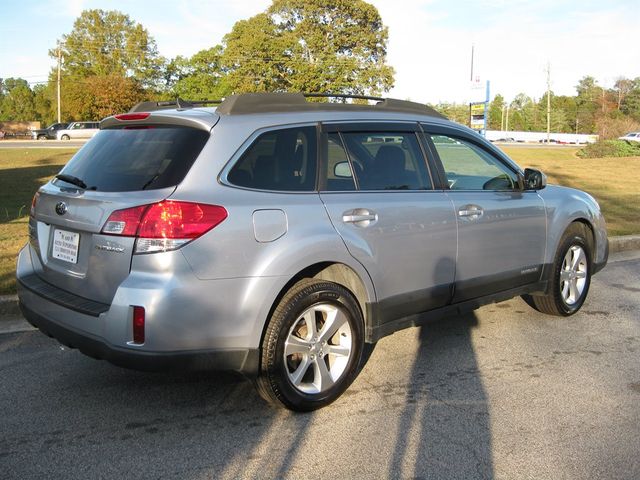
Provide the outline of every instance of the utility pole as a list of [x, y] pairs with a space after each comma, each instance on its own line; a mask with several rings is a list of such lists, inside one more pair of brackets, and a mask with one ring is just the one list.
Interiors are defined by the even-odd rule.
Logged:
[[550, 64], [548, 61], [546, 70], [547, 74], [547, 146], [550, 141], [550, 125], [551, 103], [551, 92], [550, 85], [551, 87], [550, 72]]
[[507, 102], [506, 109], [506, 116], [505, 131], [509, 131], [509, 105]]
[[58, 43], [58, 57], [57, 80], [57, 120], [59, 124], [61, 121], [61, 62], [62, 56], [60, 43]]
[[[473, 75], [474, 67], [474, 46], [472, 43], [471, 56], [470, 77], [470, 85], [472, 89], [473, 87], [473, 83], [474, 79]], [[471, 121], [472, 117], [472, 105], [470, 100], [469, 107], [469, 112], [468, 117], [469, 125], [470, 129], [472, 125]]]

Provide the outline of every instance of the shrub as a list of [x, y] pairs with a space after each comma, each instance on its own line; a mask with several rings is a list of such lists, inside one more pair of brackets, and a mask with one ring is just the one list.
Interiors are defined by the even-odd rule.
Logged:
[[640, 156], [640, 142], [630, 142], [622, 140], [603, 140], [585, 147], [577, 152], [577, 156], [584, 158], [619, 157]]

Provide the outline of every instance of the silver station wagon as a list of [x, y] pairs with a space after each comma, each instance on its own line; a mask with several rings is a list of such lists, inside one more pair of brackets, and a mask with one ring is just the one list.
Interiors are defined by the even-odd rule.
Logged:
[[252, 378], [264, 399], [294, 410], [313, 410], [334, 401], [356, 377], [365, 345], [404, 328], [522, 295], [535, 310], [564, 317], [578, 311], [587, 297], [591, 276], [604, 267], [609, 254], [605, 223], [596, 200], [582, 191], [549, 185], [539, 170], [523, 169], [478, 134], [448, 120], [424, 105], [399, 100], [370, 98], [375, 104], [330, 103], [302, 94], [249, 94], [227, 97], [217, 108], [180, 101], [165, 103], [143, 102], [130, 112], [102, 120], [100, 130], [32, 200], [28, 243], [19, 254], [17, 269], [19, 301], [25, 317], [41, 331], [90, 356], [135, 369], [231, 369]]

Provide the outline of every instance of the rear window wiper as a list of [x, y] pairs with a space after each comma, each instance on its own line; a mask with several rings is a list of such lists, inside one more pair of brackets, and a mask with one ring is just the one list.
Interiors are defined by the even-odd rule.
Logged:
[[87, 186], [85, 182], [79, 178], [72, 175], [64, 174], [59, 174], [54, 177], [65, 182], [79, 187], [86, 190]]

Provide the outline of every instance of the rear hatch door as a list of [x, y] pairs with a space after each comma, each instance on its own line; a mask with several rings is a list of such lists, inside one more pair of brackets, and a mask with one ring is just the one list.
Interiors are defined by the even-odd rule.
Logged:
[[159, 125], [147, 120], [148, 125], [137, 122], [130, 126], [102, 130], [79, 151], [62, 170], [58, 176], [40, 189], [30, 221], [30, 243], [38, 258], [37, 273], [42, 280], [81, 297], [103, 303], [111, 303], [118, 287], [129, 274], [135, 243], [134, 236], [117, 236], [100, 233], [113, 211], [159, 202], [170, 196], [189, 170], [208, 140], [211, 127], [205, 124], [192, 126], [168, 124], [165, 117]]

